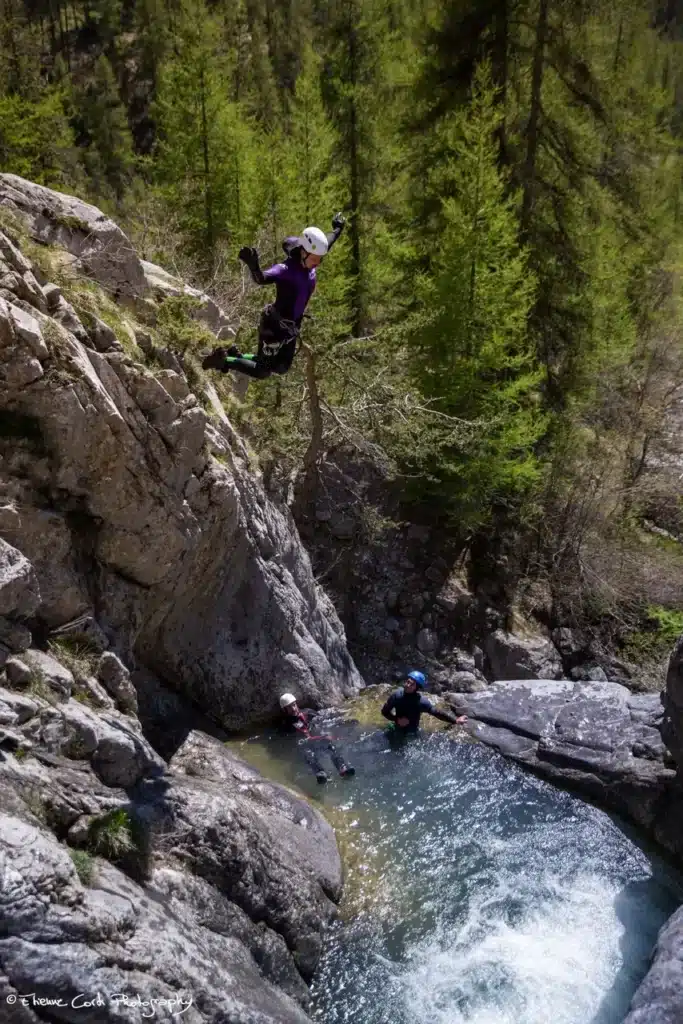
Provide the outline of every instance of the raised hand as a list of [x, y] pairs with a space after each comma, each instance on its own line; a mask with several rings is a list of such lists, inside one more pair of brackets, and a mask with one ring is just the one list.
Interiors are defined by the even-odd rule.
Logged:
[[252, 247], [245, 246], [239, 250], [238, 258], [247, 265], [250, 270], [259, 267], [259, 258], [257, 250]]

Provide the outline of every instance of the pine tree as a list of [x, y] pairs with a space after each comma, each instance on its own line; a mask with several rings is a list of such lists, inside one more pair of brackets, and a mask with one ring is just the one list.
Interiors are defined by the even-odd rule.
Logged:
[[184, 5], [175, 40], [175, 52], [166, 59], [160, 71], [158, 100], [155, 109], [159, 132], [154, 168], [161, 195], [188, 241], [188, 251], [194, 256], [203, 272], [211, 273], [215, 265], [219, 246], [229, 242], [236, 247], [254, 234], [262, 212], [258, 207], [258, 194], [254, 186], [257, 154], [252, 129], [244, 117], [240, 106], [225, 96], [224, 81], [228, 70], [226, 58], [220, 47], [221, 25], [208, 12], [201, 0], [193, 0]]
[[133, 168], [132, 140], [125, 111], [120, 99], [114, 74], [107, 56], [101, 55], [97, 61], [92, 75], [83, 86], [75, 88], [72, 96], [73, 118], [77, 144], [81, 147], [83, 165], [90, 181], [90, 192], [93, 196], [105, 198], [111, 193], [120, 202], [130, 182]]
[[493, 502], [502, 503], [524, 494], [537, 480], [540, 466], [533, 450], [546, 425], [536, 406], [540, 376], [533, 360], [528, 324], [536, 287], [528, 265], [528, 255], [520, 245], [518, 213], [514, 199], [506, 195], [506, 180], [498, 165], [497, 133], [502, 115], [495, 102], [489, 66], [484, 65], [476, 72], [469, 109], [450, 117], [443, 126], [444, 144], [453, 156], [438, 178], [448, 175], [448, 198], [443, 201], [441, 238], [432, 259], [433, 277], [423, 280], [419, 294], [433, 318], [414, 338], [416, 379], [433, 419], [426, 413], [425, 434], [416, 461], [423, 474], [429, 474], [442, 500], [446, 497], [462, 522], [472, 525], [485, 519]]

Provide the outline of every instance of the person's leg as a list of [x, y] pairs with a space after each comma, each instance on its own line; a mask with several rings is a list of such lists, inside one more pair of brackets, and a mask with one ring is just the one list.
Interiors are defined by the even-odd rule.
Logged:
[[349, 776], [355, 774], [355, 768], [348, 763], [332, 742], [328, 742], [328, 750], [332, 761], [339, 774], [342, 776]]
[[313, 744], [307, 740], [300, 744], [303, 756], [308, 766], [316, 776], [319, 783], [323, 783], [327, 782], [327, 775], [323, 768]]
[[232, 370], [242, 373], [254, 379], [264, 379], [271, 375], [272, 370], [266, 361], [246, 356], [239, 357], [227, 357], [225, 360], [225, 372]]
[[296, 351], [297, 336], [292, 338], [281, 347], [272, 361], [272, 372], [282, 375], [286, 374], [291, 367]]

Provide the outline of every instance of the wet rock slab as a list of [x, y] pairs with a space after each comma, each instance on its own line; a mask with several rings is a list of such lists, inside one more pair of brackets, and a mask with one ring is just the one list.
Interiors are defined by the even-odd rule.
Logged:
[[461, 714], [466, 714], [470, 720], [468, 729], [473, 737], [555, 781], [570, 784], [649, 829], [656, 831], [658, 817], [663, 813], [663, 801], [673, 789], [675, 777], [673, 762], [660, 734], [663, 709], [659, 694], [634, 695], [625, 687], [615, 682], [525, 679], [495, 683], [483, 692], [468, 694], [449, 694], [445, 699]]

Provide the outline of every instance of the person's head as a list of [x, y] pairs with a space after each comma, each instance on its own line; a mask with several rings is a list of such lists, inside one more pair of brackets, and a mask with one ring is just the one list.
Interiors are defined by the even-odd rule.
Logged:
[[329, 248], [327, 237], [323, 231], [316, 227], [312, 226], [304, 229], [300, 240], [301, 252], [301, 261], [304, 267], [310, 270], [318, 266], [323, 258], [327, 253]]
[[419, 690], [423, 690], [426, 686], [426, 677], [422, 672], [415, 670], [411, 670], [405, 677], [403, 686], [405, 693], [413, 693]]
[[279, 701], [281, 709], [287, 714], [295, 715], [298, 711], [298, 707], [296, 697], [290, 693], [285, 693], [280, 696]]

